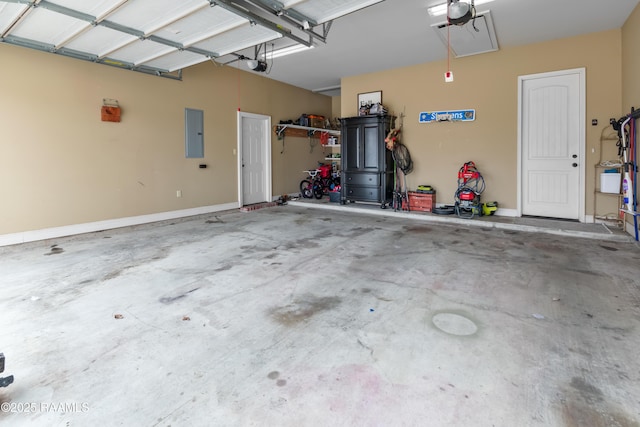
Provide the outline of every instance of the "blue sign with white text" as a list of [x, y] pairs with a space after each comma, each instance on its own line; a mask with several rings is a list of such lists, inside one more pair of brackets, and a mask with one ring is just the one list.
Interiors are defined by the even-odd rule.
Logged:
[[475, 111], [473, 108], [468, 110], [454, 110], [448, 111], [426, 112], [421, 112], [419, 116], [419, 123], [427, 123], [443, 121], [475, 121]]

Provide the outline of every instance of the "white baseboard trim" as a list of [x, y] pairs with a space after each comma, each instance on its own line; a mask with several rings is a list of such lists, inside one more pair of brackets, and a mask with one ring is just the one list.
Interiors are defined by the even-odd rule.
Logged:
[[150, 223], [228, 210], [239, 209], [238, 202], [233, 202], [224, 204], [157, 213], [137, 216], [114, 219], [57, 227], [0, 235], [0, 246], [5, 246], [62, 237], [130, 226]]
[[519, 217], [517, 209], [510, 209], [498, 208], [495, 213], [496, 216], [513, 217]]

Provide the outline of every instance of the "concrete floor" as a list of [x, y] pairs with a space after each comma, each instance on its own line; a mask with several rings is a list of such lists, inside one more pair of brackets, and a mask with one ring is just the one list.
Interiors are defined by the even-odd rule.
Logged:
[[14, 426], [601, 426], [640, 427], [640, 249], [635, 242], [528, 232], [510, 228], [468, 226], [460, 223], [431, 223], [409, 217], [383, 216], [345, 210], [335, 211], [288, 205], [247, 212], [230, 212], [0, 248], [0, 350], [7, 357], [6, 374], [16, 375], [14, 384], [0, 390], [0, 425]]

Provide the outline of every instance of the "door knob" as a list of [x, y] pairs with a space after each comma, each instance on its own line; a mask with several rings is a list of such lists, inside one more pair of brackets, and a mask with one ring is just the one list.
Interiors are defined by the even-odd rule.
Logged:
[[577, 163], [573, 163], [572, 165], [573, 167], [577, 167], [579, 165]]
[[574, 159], [578, 157], [575, 153], [573, 156], [572, 154], [572, 158], [574, 158]]

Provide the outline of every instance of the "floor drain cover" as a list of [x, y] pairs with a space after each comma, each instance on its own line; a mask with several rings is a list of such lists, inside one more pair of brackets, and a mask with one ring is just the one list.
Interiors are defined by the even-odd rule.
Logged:
[[477, 325], [471, 320], [461, 315], [453, 313], [448, 313], [439, 313], [433, 316], [432, 321], [437, 328], [448, 334], [459, 336], [467, 336], [475, 334], [478, 330]]

